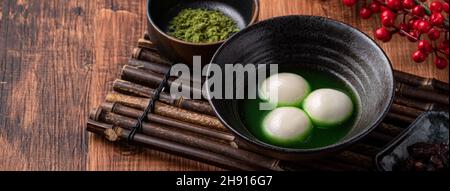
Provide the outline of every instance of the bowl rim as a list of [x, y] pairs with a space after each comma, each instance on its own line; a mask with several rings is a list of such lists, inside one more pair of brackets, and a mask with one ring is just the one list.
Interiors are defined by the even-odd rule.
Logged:
[[[170, 40], [174, 41], [178, 43], [194, 46], [205, 46], [218, 45], [222, 44], [226, 41], [232, 37], [232, 36], [224, 40], [219, 41], [211, 43], [196, 43], [184, 41], [176, 38], [169, 35], [165, 32], [160, 29], [155, 23], [152, 18], [150, 12], [151, 1], [156, 1], [154, 0], [147, 0], [147, 19], [149, 22], [156, 30], [159, 33]], [[252, 0], [254, 4], [254, 6], [252, 12], [252, 18], [250, 22], [242, 29], [239, 31], [241, 31], [257, 22], [257, 21], [259, 17], [260, 8], [260, 4], [259, 0]]]
[[[392, 85], [389, 98], [389, 102], [384, 109], [381, 114], [372, 124], [369, 128], [359, 133], [347, 140], [337, 144], [334, 144], [323, 147], [307, 149], [299, 149], [276, 146], [262, 141], [258, 139], [253, 140], [231, 127], [222, 117], [213, 103], [210, 94], [211, 93], [209, 89], [207, 91], [208, 101], [219, 120], [231, 131], [241, 139], [247, 142], [263, 148], [278, 152], [297, 154], [316, 154], [324, 151], [331, 152], [337, 151], [343, 148], [351, 145], [357, 142], [366, 136], [379, 126], [388, 113], [394, 101], [395, 95], [395, 81], [392, 63], [386, 53], [370, 36], [358, 29], [344, 22], [321, 16], [305, 15], [288, 15], [284, 16], [273, 17], [259, 22], [240, 31], [232, 36], [223, 44], [219, 47], [213, 56], [210, 63], [209, 62], [207, 71], [210, 72], [211, 68], [211, 65], [218, 55], [231, 40], [237, 38], [245, 33], [250, 31], [257, 27], [270, 21], [274, 21], [286, 19], [311, 18], [324, 20], [338, 24], [358, 33], [382, 53], [387, 61], [388, 70], [390, 74], [387, 74], [392, 81]], [[207, 85], [208, 85], [208, 80], [206, 80]]]

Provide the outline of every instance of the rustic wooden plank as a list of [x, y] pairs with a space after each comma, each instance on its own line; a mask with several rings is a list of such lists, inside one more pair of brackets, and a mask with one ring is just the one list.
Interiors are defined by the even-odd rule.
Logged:
[[[97, 1], [97, 9], [93, 23], [95, 40], [95, 63], [93, 67], [93, 77], [91, 83], [91, 89], [92, 95], [90, 101], [90, 106], [97, 106], [104, 101], [107, 92], [112, 90], [112, 82], [119, 76], [119, 72], [123, 65], [129, 58], [131, 54], [131, 50], [135, 47], [136, 43], [142, 36], [146, 26], [145, 16], [141, 14], [145, 12], [145, 1]], [[87, 167], [90, 170], [117, 170], [121, 171], [126, 170], [138, 171], [149, 170], [216, 170], [217, 168], [171, 155], [166, 154], [148, 149], [141, 149], [142, 152], [131, 152], [125, 147], [121, 147], [116, 144], [112, 144], [97, 136], [91, 135], [89, 139], [89, 157]]]
[[[101, 102], [111, 86], [112, 80], [118, 76], [118, 70], [130, 55], [130, 51], [142, 34], [146, 26], [145, 0], [133, 1], [120, 0], [96, 1], [83, 0], [73, 1], [47, 0], [5, 0], [0, 3], [0, 170], [215, 170], [216, 168], [158, 152], [148, 150], [131, 155], [123, 155], [129, 153], [124, 147], [109, 143], [98, 137], [87, 135], [84, 130], [88, 110]], [[319, 15], [336, 19], [354, 25], [373, 38], [372, 32], [381, 24], [372, 20], [361, 20], [354, 8], [343, 7], [338, 0], [261, 0], [261, 19], [290, 14]], [[436, 70], [430, 60], [423, 64], [413, 64], [410, 55], [417, 46], [396, 35], [391, 42], [381, 45], [390, 57], [396, 69], [426, 77], [435, 77], [440, 80], [448, 82], [448, 70]], [[89, 141], [89, 148], [84, 144]]]
[[90, 30], [91, 26], [87, 21], [91, 15], [91, 1], [8, 0], [1, 3], [0, 32], [0, 50], [1, 54], [0, 73], [0, 170], [85, 170], [86, 146], [83, 135], [87, 108], [86, 105], [89, 94], [88, 82], [90, 77], [89, 67], [93, 61], [93, 54], [91, 45], [92, 37]]

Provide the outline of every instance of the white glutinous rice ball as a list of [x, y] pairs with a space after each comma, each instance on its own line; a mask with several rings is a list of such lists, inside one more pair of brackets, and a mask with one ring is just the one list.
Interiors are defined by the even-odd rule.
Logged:
[[263, 123], [263, 132], [267, 138], [268, 138], [273, 142], [280, 145], [289, 145], [295, 143], [301, 142], [305, 142], [310, 136], [313, 130], [313, 126], [311, 121], [307, 115], [303, 110], [293, 107], [282, 107], [276, 109], [272, 111], [264, 118]]
[[350, 97], [344, 93], [336, 90], [330, 89], [318, 89], [320, 90], [313, 91], [305, 100], [303, 104], [303, 109], [307, 112], [316, 127], [321, 128], [325, 128], [335, 126], [345, 122], [351, 117], [353, 113], [354, 107], [353, 103]]
[[298, 75], [290, 73], [279, 73], [281, 74], [276, 74], [266, 79], [260, 86], [259, 91], [260, 98], [278, 106], [300, 106], [304, 99], [309, 94], [311, 90], [310, 86], [306, 80], [302, 77]]

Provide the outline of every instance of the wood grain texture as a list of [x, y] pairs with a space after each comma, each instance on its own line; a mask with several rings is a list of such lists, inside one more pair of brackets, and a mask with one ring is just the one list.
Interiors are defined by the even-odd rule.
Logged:
[[[131, 51], [135, 46], [138, 39], [142, 37], [146, 25], [145, 14], [139, 14], [145, 12], [145, 1], [134, 1], [124, 3], [114, 5], [119, 7], [111, 9], [110, 4], [102, 2], [97, 5], [98, 11], [94, 18], [93, 24], [94, 28], [95, 65], [93, 67], [93, 74], [91, 84], [91, 89], [92, 95], [90, 98], [90, 106], [97, 106], [105, 100], [106, 93], [112, 89], [112, 83], [118, 76], [120, 70], [130, 57]], [[148, 150], [135, 150], [132, 148], [122, 147], [112, 144], [97, 136], [91, 135], [89, 141], [89, 147], [87, 167], [90, 170], [117, 170], [121, 171], [136, 170], [200, 170], [213, 169], [215, 168], [192, 161], [155, 151]]]
[[[131, 51], [146, 28], [145, 0], [77, 0], [73, 1], [51, 0], [3, 0], [0, 4], [0, 170], [218, 170], [217, 168], [148, 149], [136, 151], [107, 142], [100, 138], [86, 133], [84, 129], [89, 109], [97, 105], [103, 101], [120, 69], [130, 56]], [[380, 24], [372, 20], [368, 21], [360, 19], [355, 9], [342, 6], [339, 0], [261, 0], [261, 19], [290, 14], [319, 15], [339, 20], [355, 26], [373, 38], [372, 31]], [[381, 45], [390, 57], [396, 69], [426, 77], [433, 77], [448, 82], [448, 70], [437, 70], [430, 61], [423, 64], [414, 64], [411, 60], [410, 55], [416, 46], [397, 36], [389, 43]]]
[[92, 13], [91, 1], [56, 1], [34, 0], [26, 1], [6, 0], [1, 2], [0, 35], [0, 83], [0, 170], [85, 170], [85, 163], [86, 147], [83, 128], [85, 122], [89, 93], [89, 85], [88, 81], [91, 75], [88, 67], [93, 64], [93, 55], [91, 26], [88, 21]]

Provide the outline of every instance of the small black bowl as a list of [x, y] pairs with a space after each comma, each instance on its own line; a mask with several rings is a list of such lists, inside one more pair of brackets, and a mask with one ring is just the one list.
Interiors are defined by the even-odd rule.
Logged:
[[207, 65], [215, 52], [224, 41], [222, 41], [211, 43], [193, 43], [180, 40], [167, 34], [170, 21], [182, 10], [188, 8], [199, 8], [211, 10], [217, 10], [234, 20], [240, 29], [242, 29], [254, 23], [258, 20], [259, 12], [259, 0], [148, 0], [148, 29], [151, 40], [166, 57], [176, 62], [180, 62], [188, 64], [192, 64], [193, 56], [202, 56], [202, 59]]
[[400, 161], [405, 160], [409, 157], [408, 149], [407, 148], [412, 145], [420, 142], [424, 143], [433, 144], [449, 143], [449, 114], [445, 112], [427, 112], [422, 115], [409, 127], [391, 143], [384, 149], [375, 157], [375, 161], [378, 171], [394, 171], [396, 166]]
[[339, 150], [361, 139], [371, 132], [382, 120], [389, 110], [394, 97], [394, 78], [391, 64], [383, 50], [369, 37], [355, 28], [340, 22], [317, 16], [284, 16], [260, 22], [245, 29], [232, 37], [221, 46], [214, 56], [210, 66], [217, 65], [224, 71], [227, 64], [254, 64], [258, 65], [267, 64], [279, 64], [279, 68], [288, 67], [294, 67], [305, 70], [325, 72], [341, 80], [353, 89], [359, 99], [359, 112], [353, 127], [344, 138], [335, 144], [320, 148], [310, 149], [299, 149], [285, 148], [268, 144], [259, 140], [248, 130], [239, 114], [238, 99], [210, 99], [210, 103], [222, 122], [233, 132], [249, 147], [257, 152], [284, 160], [291, 160], [310, 159]]

